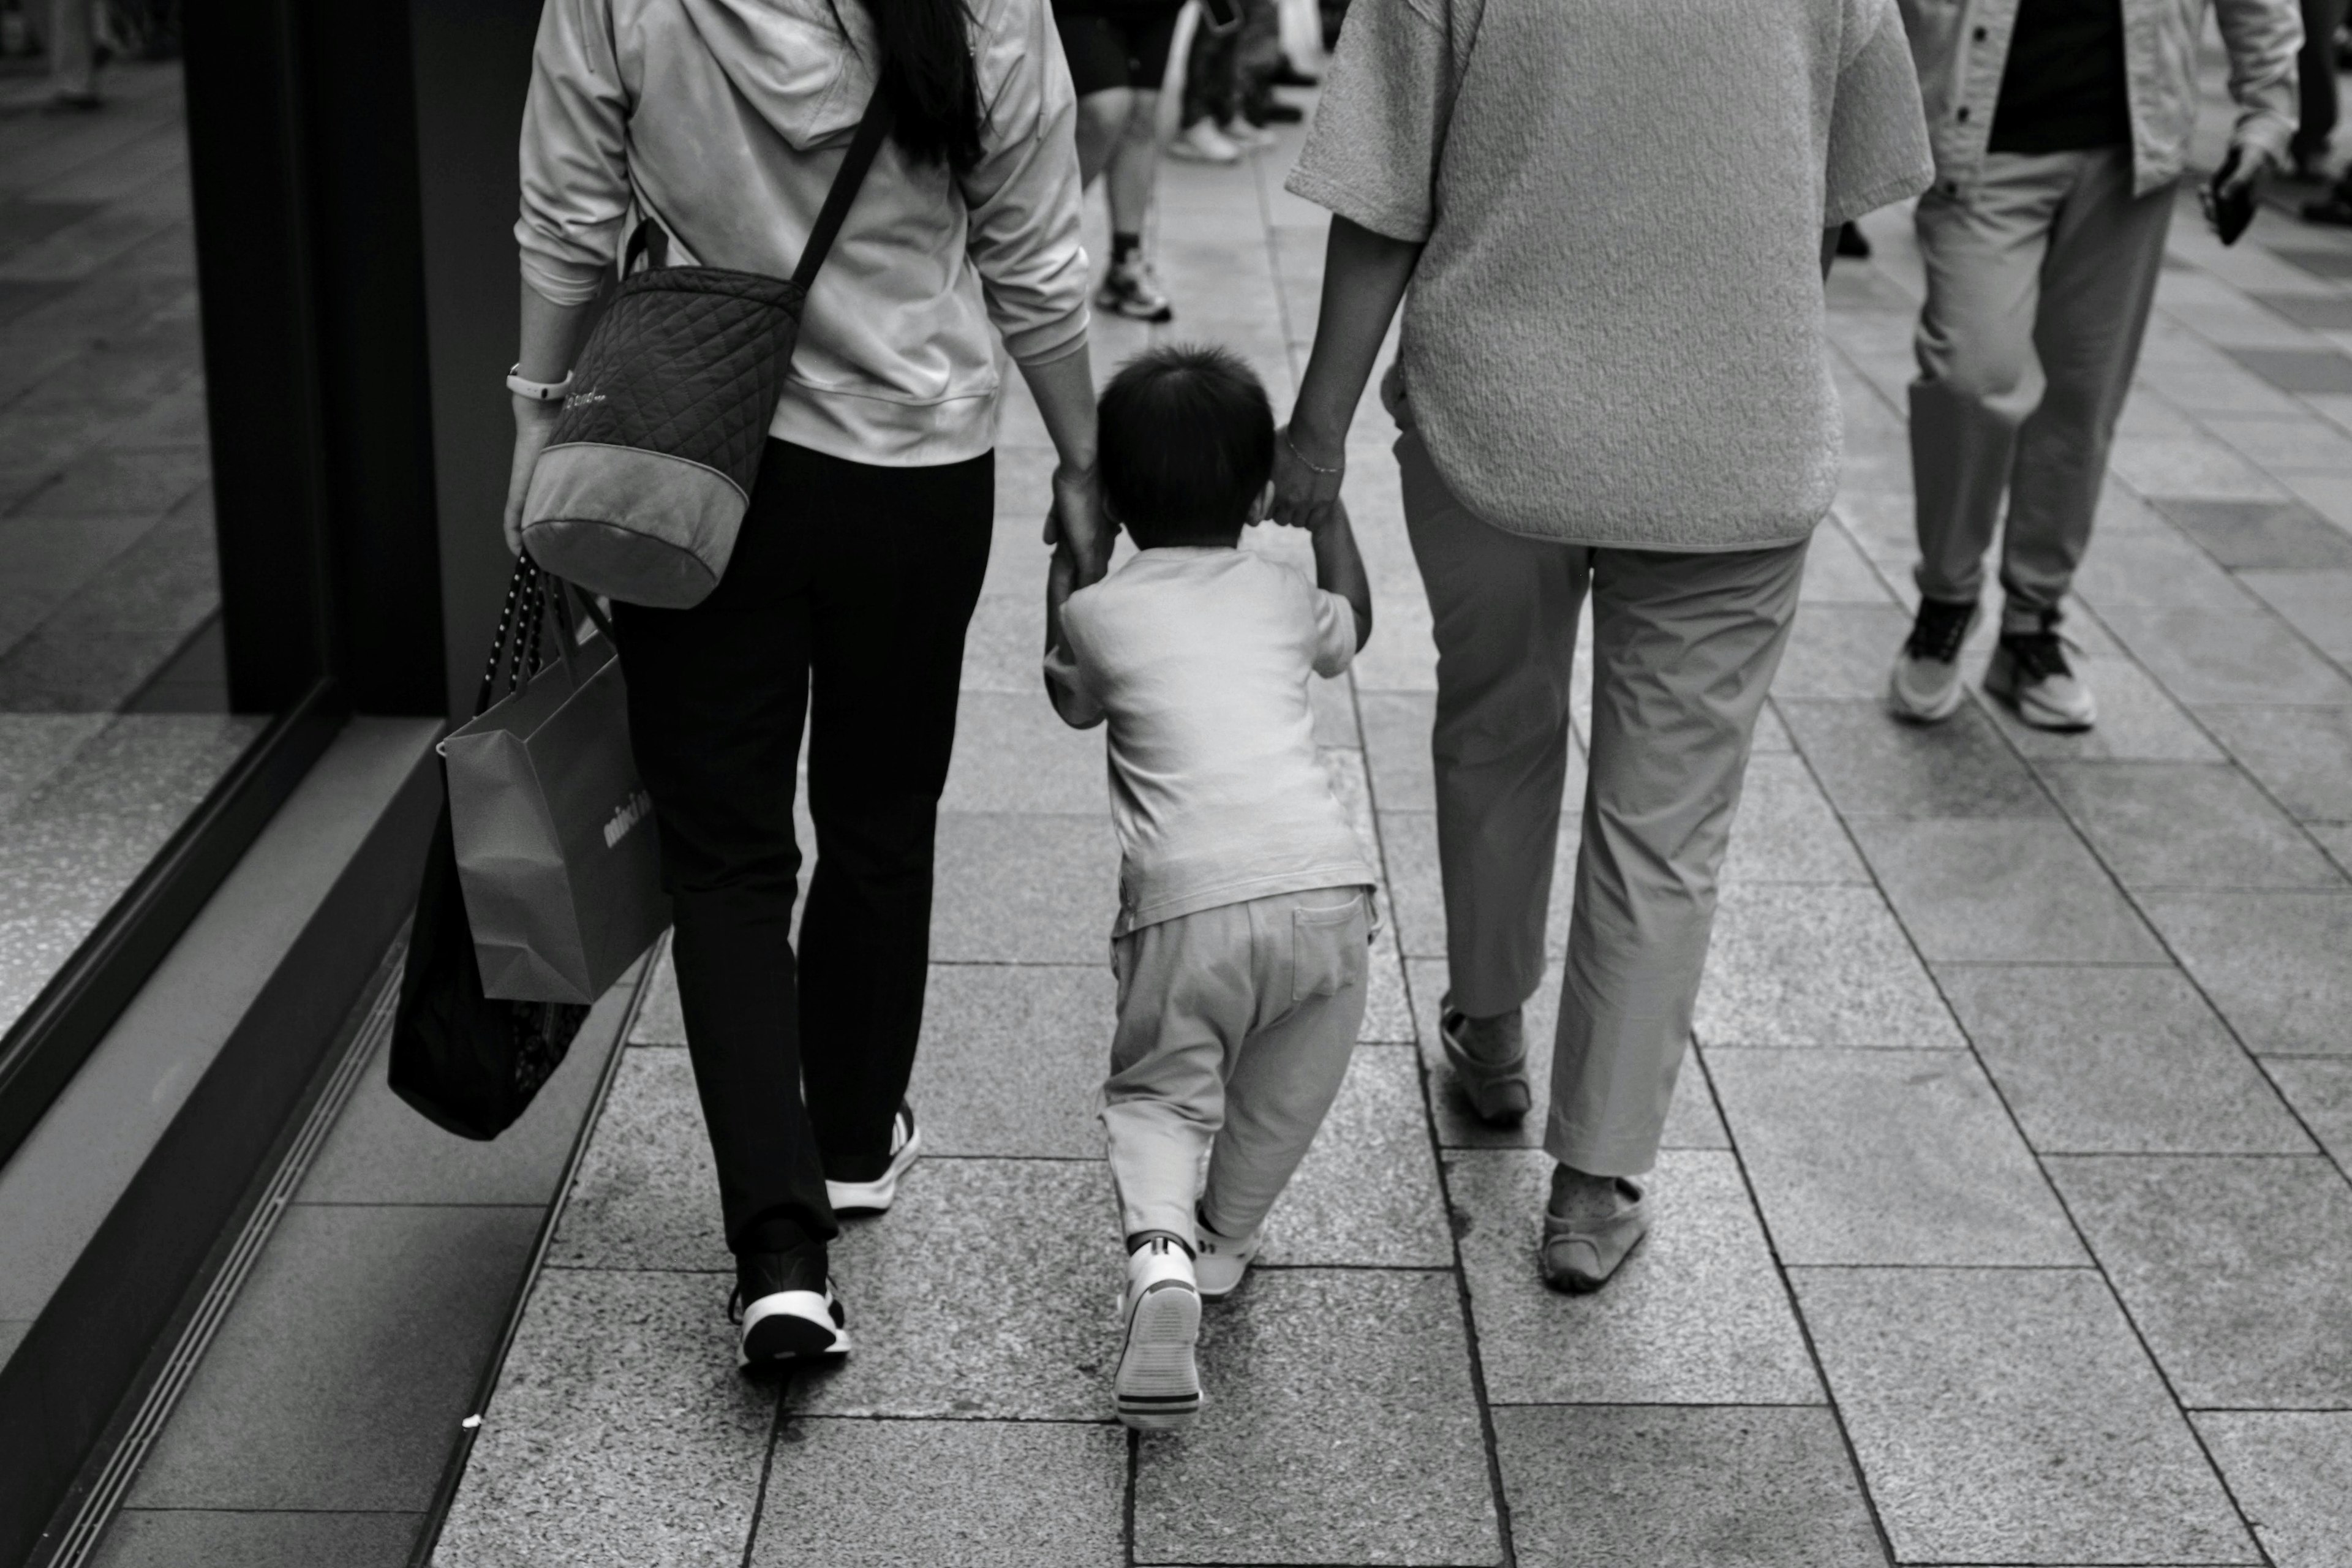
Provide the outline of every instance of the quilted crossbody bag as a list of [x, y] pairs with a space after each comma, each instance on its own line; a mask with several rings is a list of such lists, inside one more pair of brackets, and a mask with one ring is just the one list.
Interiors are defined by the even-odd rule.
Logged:
[[572, 388], [531, 477], [524, 510], [523, 543], [539, 566], [590, 593], [651, 607], [690, 608], [718, 586], [731, 555], [796, 341], [807, 295], [888, 128], [889, 109], [877, 92], [859, 125], [794, 272], [789, 279], [716, 268], [663, 266], [666, 237], [649, 217], [631, 237], [623, 267], [628, 273], [641, 249], [653, 249], [652, 267], [625, 278], [574, 366]]

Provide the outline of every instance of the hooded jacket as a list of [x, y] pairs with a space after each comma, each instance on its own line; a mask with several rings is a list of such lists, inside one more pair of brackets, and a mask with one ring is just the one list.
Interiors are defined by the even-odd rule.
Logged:
[[[639, 213], [656, 216], [673, 237], [671, 260], [789, 277], [876, 85], [878, 41], [862, 0], [545, 0], [520, 142], [521, 215], [516, 228], [526, 284], [556, 304], [582, 304], [598, 292]], [[982, 159], [966, 174], [910, 161], [894, 139], [886, 141], [813, 288], [772, 436], [846, 459], [887, 466], [938, 465], [976, 457], [994, 445], [1000, 377], [990, 323], [1017, 363], [1045, 363], [1086, 344], [1087, 263], [1080, 240], [1080, 182], [1073, 133], [1075, 95], [1046, 0], [968, 0], [969, 32], [983, 111]]]
[[[1899, 0], [1919, 77], [1939, 186], [1954, 194], [1975, 185], [1981, 174], [2020, 0]], [[2185, 166], [2199, 105], [2196, 50], [2209, 0], [2121, 0], [2136, 195], [2144, 195], [2178, 177]], [[2304, 35], [2294, 0], [2219, 0], [2212, 5], [2230, 62], [2229, 89], [2239, 109], [2231, 142], [2282, 164], [2297, 120], [2295, 58]]]

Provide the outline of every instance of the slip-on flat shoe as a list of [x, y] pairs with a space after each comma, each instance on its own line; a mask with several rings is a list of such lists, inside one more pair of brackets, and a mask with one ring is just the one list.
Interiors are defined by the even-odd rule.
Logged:
[[1523, 1047], [1516, 1058], [1505, 1063], [1491, 1063], [1472, 1054], [1456, 1032], [1466, 1016], [1450, 1006], [1450, 998], [1441, 1002], [1440, 1037], [1444, 1053], [1474, 1111], [1486, 1123], [1498, 1127], [1515, 1126], [1523, 1121], [1532, 1105], [1532, 1092], [1527, 1070], [1527, 1050]]
[[1641, 1187], [1620, 1177], [1617, 1185], [1629, 1205], [1601, 1221], [1561, 1217], [1547, 1211], [1543, 1223], [1540, 1264], [1545, 1279], [1552, 1288], [1572, 1293], [1589, 1293], [1603, 1286], [1650, 1227], [1652, 1210]]

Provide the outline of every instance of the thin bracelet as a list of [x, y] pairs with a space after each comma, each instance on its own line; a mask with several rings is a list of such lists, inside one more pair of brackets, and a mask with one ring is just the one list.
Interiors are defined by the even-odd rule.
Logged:
[[1339, 467], [1324, 467], [1306, 458], [1286, 428], [1284, 438], [1286, 445], [1291, 452], [1294, 458], [1316, 474], [1328, 477], [1344, 474], [1344, 464]]

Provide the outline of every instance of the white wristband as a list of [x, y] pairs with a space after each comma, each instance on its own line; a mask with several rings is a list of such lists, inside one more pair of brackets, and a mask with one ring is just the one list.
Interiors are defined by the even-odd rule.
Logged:
[[516, 395], [540, 402], [555, 402], [568, 395], [573, 377], [569, 372], [560, 383], [545, 383], [531, 381], [520, 375], [519, 363], [506, 376], [506, 386]]

